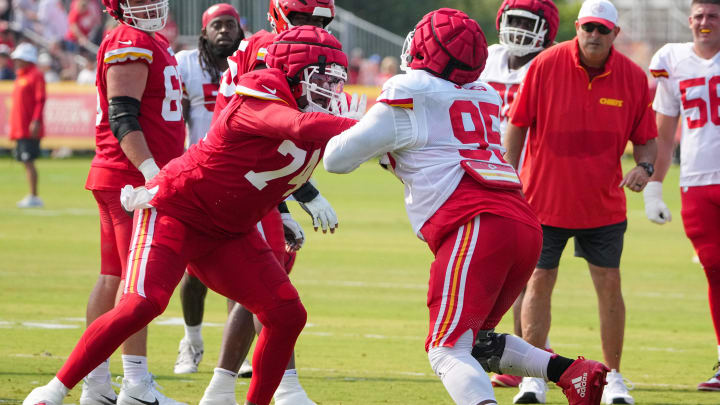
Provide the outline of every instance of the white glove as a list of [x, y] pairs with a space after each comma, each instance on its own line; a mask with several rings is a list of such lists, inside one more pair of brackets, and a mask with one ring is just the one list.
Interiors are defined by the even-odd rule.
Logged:
[[282, 222], [283, 224], [286, 243], [291, 250], [296, 251], [300, 249], [303, 245], [305, 236], [302, 227], [295, 221], [290, 213], [281, 213]]
[[671, 221], [671, 213], [667, 206], [662, 199], [662, 183], [658, 181], [652, 181], [647, 183], [643, 193], [646, 215], [650, 221], [659, 224], [663, 224]]
[[337, 228], [338, 224], [337, 216], [333, 208], [327, 200], [319, 193], [314, 199], [306, 203], [300, 203], [300, 206], [312, 216], [314, 230], [317, 231], [320, 226], [324, 234], [329, 229], [332, 233]]
[[154, 208], [149, 204], [159, 189], [158, 185], [149, 190], [144, 186], [134, 188], [130, 185], [125, 185], [121, 191], [120, 200], [122, 205], [126, 211], [131, 212], [137, 209], [143, 209]]
[[347, 97], [343, 94], [340, 98], [339, 104], [332, 103], [331, 110], [334, 115], [357, 120], [360, 120], [366, 112], [367, 102], [367, 97], [363, 94], [359, 98], [357, 94], [353, 94], [349, 106], [347, 101]]

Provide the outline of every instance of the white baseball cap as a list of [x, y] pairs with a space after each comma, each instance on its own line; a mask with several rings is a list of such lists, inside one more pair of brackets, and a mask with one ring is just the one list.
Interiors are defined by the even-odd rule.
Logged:
[[20, 43], [11, 54], [11, 58], [35, 64], [37, 63], [38, 56], [36, 48], [32, 45], [28, 43]]
[[603, 25], [610, 29], [613, 29], [617, 23], [618, 15], [617, 9], [615, 7], [609, 0], [586, 0], [582, 5], [578, 15], [578, 21], [580, 24], [591, 23], [598, 23]]

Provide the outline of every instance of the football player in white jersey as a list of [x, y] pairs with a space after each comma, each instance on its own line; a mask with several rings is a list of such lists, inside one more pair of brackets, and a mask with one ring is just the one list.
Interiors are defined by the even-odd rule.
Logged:
[[[652, 58], [650, 69], [658, 84], [653, 106], [659, 133], [657, 140], [658, 150], [654, 173], [644, 191], [645, 208], [648, 218], [653, 222], [662, 224], [671, 220], [670, 211], [662, 199], [662, 184], [671, 162], [674, 135], [680, 118], [682, 122], [680, 185], [683, 223], [686, 234], [691, 241], [703, 267], [708, 283], [708, 295], [711, 315], [715, 329], [718, 354], [720, 360], [720, 116], [718, 90], [720, 82], [720, 0], [693, 0], [691, 4], [689, 26], [693, 36], [693, 43], [673, 43], [665, 45]], [[716, 366], [716, 374], [698, 385], [699, 390], [720, 391], [720, 372]]]
[[415, 234], [427, 243], [436, 258], [431, 265], [428, 297], [429, 331], [425, 344], [430, 364], [455, 402], [464, 405], [497, 404], [487, 371], [544, 378], [559, 384], [571, 404], [599, 404], [608, 369], [601, 363], [581, 358], [575, 361], [534, 347], [516, 336], [494, 333], [494, 329], [529, 279], [540, 253], [542, 234], [538, 220], [521, 193], [518, 175], [504, 160], [499, 131], [500, 97], [487, 83], [477, 81], [487, 59], [487, 45], [480, 26], [461, 11], [445, 8], [427, 14], [408, 37], [409, 48], [402, 55], [407, 74], [395, 76], [386, 82], [378, 101], [356, 125], [330, 140], [325, 151], [324, 166], [330, 172], [347, 173], [376, 156], [386, 154], [392, 170], [404, 183], [408, 215]]
[[[222, 74], [228, 67], [227, 59], [238, 48], [240, 41], [244, 39], [244, 33], [240, 26], [240, 17], [238, 11], [231, 5], [224, 2], [210, 6], [202, 15], [202, 29], [196, 49], [179, 51], [176, 55], [178, 70], [183, 80], [183, 97], [182, 102], [184, 118], [188, 126], [188, 147], [197, 143], [202, 139], [210, 128], [220, 81]], [[196, 278], [186, 273], [181, 283], [180, 295], [185, 323], [185, 335], [179, 345], [178, 356], [174, 369], [175, 374], [195, 373], [203, 356], [204, 348], [201, 332], [204, 304], [207, 288]]]
[[[489, 46], [487, 63], [479, 79], [489, 84], [497, 91], [502, 99], [500, 131], [503, 140], [508, 120], [507, 113], [533, 59], [543, 50], [553, 44], [558, 29], [559, 21], [558, 10], [552, 0], [504, 0], [498, 11], [496, 22], [500, 43]], [[522, 377], [505, 374], [495, 374], [490, 378], [494, 386], [507, 387], [518, 387]], [[522, 291], [513, 307], [514, 331], [517, 336], [523, 336], [520, 321], [520, 310], [524, 293]], [[541, 384], [544, 389], [545, 382], [535, 378], [534, 382], [529, 381], [524, 385], [529, 388], [533, 385]]]

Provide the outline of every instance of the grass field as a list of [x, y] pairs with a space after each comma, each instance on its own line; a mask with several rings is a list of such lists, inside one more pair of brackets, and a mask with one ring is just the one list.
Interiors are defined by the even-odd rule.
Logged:
[[[424, 244], [413, 236], [403, 207], [402, 186], [391, 176], [370, 164], [347, 176], [330, 175], [318, 169], [316, 176], [323, 194], [333, 203], [340, 219], [340, 230], [334, 236], [313, 233], [306, 213], [293, 211], [309, 235], [291, 276], [309, 312], [309, 321], [296, 347], [298, 370], [305, 389], [317, 404], [447, 404], [452, 403], [430, 368], [423, 347], [427, 319], [425, 299], [429, 263], [432, 257]], [[22, 166], [8, 158], [0, 158], [0, 404], [19, 403], [34, 386], [46, 383], [59, 368], [84, 329], [85, 303], [98, 274], [99, 258], [97, 213], [93, 197], [83, 187], [90, 159], [39, 160], [40, 190], [46, 209], [22, 211], [14, 206], [27, 192]], [[720, 393], [701, 393], [694, 390], [697, 383], [709, 377], [716, 357], [715, 342], [707, 306], [705, 278], [700, 266], [691, 262], [692, 249], [682, 230], [677, 187], [677, 168], [672, 169], [664, 193], [675, 219], [661, 228], [645, 219], [641, 195], [628, 195], [629, 226], [621, 268], [628, 315], [622, 373], [633, 382], [636, 404], [720, 404]], [[168, 396], [196, 405], [211, 375], [218, 353], [224, 317], [224, 299], [210, 293], [206, 304], [205, 357], [197, 374], [177, 376], [172, 373], [178, 342], [182, 335], [180, 302], [175, 294], [165, 314], [151, 324], [149, 346], [150, 368]], [[565, 250], [553, 304], [552, 346], [565, 356], [601, 357], [595, 295], [584, 263]], [[515, 389], [496, 389], [499, 404], [511, 404]], [[553, 386], [548, 395], [549, 404], [567, 404], [560, 390]], [[242, 404], [248, 381], [238, 380], [237, 398]], [[118, 353], [110, 361], [114, 375], [122, 372]], [[77, 386], [66, 399], [66, 403], [77, 403], [81, 391]], [[497, 329], [511, 332], [509, 316]]]

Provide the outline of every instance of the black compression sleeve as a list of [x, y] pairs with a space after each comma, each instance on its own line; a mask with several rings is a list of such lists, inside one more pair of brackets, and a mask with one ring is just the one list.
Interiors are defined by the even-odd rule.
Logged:
[[282, 201], [278, 206], [278, 209], [280, 213], [289, 213], [289, 210], [287, 205], [286, 202]]
[[299, 202], [306, 203], [312, 200], [320, 194], [318, 190], [309, 182], [304, 183], [299, 189], [292, 193], [293, 197]]
[[135, 98], [124, 96], [114, 97], [109, 100], [108, 113], [110, 128], [114, 136], [120, 141], [129, 133], [135, 131], [141, 131], [142, 129], [139, 123], [138, 118], [140, 111], [140, 101]]

